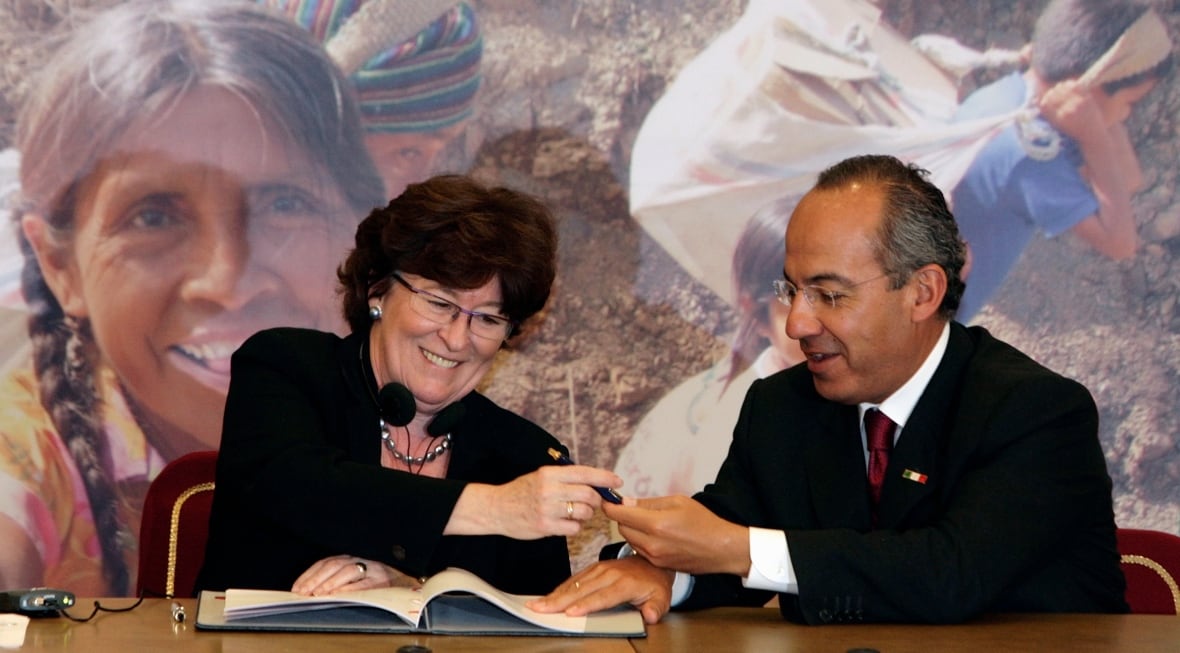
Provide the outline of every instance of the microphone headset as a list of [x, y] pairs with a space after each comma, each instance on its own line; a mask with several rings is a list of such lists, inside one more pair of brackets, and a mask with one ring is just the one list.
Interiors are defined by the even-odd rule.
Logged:
[[[378, 391], [377, 396], [373, 396], [372, 389], [376, 383], [372, 373], [366, 365], [366, 355], [368, 348], [368, 338], [362, 340], [358, 358], [363, 376], [373, 379], [373, 384], [365, 383], [368, 392], [377, 405], [380, 417], [387, 425], [398, 427], [407, 425], [413, 418], [416, 413], [416, 402], [410, 390], [403, 384], [396, 382], [388, 383]], [[432, 437], [439, 437], [452, 431], [461, 421], [465, 415], [466, 407], [459, 403], [452, 403], [441, 409], [427, 425], [427, 433]]]
[[[410, 422], [416, 413], [416, 402], [410, 390], [402, 383], [392, 382], [381, 388], [378, 394], [378, 406], [381, 417], [389, 425], [396, 427], [404, 426]], [[450, 432], [458, 425], [465, 415], [466, 409], [462, 403], [452, 403], [442, 408], [427, 425], [426, 429], [428, 434], [433, 437], [441, 436]]]

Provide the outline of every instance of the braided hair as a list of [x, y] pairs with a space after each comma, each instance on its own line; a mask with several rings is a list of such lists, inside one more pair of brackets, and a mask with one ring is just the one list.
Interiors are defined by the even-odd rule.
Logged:
[[46, 284], [28, 241], [22, 234], [20, 244], [25, 261], [21, 279], [22, 290], [30, 309], [28, 328], [33, 350], [33, 365], [40, 388], [40, 402], [50, 416], [84, 482], [99, 538], [103, 559], [103, 571], [110, 591], [116, 595], [127, 594], [129, 587], [129, 573], [122, 553], [132, 541], [130, 531], [119, 519], [117, 494], [109, 465], [109, 446], [102, 429], [100, 404], [95, 379], [95, 364], [98, 354], [87, 320], [66, 315]]

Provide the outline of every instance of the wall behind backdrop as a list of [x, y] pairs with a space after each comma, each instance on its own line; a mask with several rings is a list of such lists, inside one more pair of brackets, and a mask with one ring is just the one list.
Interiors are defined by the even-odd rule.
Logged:
[[[731, 341], [743, 320], [728, 279], [734, 243], [758, 205], [792, 191], [788, 186], [669, 211], [650, 223], [636, 218], [636, 181], [659, 171], [636, 170], [653, 147], [646, 117], [677, 83], [677, 75], [742, 16], [747, 4], [736, 0], [575, 1], [475, 0], [470, 3], [483, 37], [480, 86], [471, 111], [429, 170], [464, 171], [540, 195], [558, 211], [561, 233], [561, 267], [556, 291], [542, 321], [502, 354], [484, 390], [490, 397], [541, 424], [569, 446], [576, 461], [613, 469], [643, 418], [676, 387], [728, 360]], [[1180, 86], [1170, 72], [1134, 109], [1125, 125], [1143, 171], [1144, 188], [1132, 198], [1141, 246], [1128, 261], [1111, 261], [1069, 234], [1035, 238], [991, 299], [971, 319], [1045, 364], [1086, 384], [1097, 399], [1119, 525], [1180, 532], [1180, 401], [1180, 203], [1178, 199]], [[7, 379], [0, 405], [0, 460], [0, 526], [6, 518], [44, 542], [55, 541], [51, 526], [62, 514], [88, 510], [86, 492], [73, 489], [73, 504], [28, 508], [41, 483], [62, 483], [77, 472], [50, 420], [39, 414], [28, 327], [31, 303], [20, 293], [21, 252], [11, 234], [0, 249], [0, 356]], [[170, 360], [175, 369], [158, 384], [177, 383], [166, 403], [134, 393], [138, 377], [120, 372], [117, 353], [99, 351], [107, 437], [126, 484], [148, 482], [162, 464], [185, 450], [216, 445], [218, 410], [184, 405], [190, 395], [216, 405], [220, 382], [207, 378], [221, 356], [247, 336], [227, 327], [221, 342], [180, 345]], [[864, 20], [905, 40], [923, 33], [949, 36], [972, 48], [1018, 50], [1027, 43], [1044, 1], [883, 0], [850, 4]], [[85, 14], [116, 3], [13, 0], [0, 6], [0, 146], [14, 147], [16, 116], [56, 48], [51, 40]], [[1020, 67], [1010, 62], [994, 70], [927, 82], [953, 105], [972, 91]], [[602, 516], [570, 544], [577, 566], [592, 560], [610, 531]], [[237, 329], [283, 322], [323, 326], [292, 299], [285, 309], [239, 321]], [[675, 233], [679, 210], [703, 218], [719, 237], [702, 239]], [[19, 192], [18, 165], [30, 157], [9, 150], [0, 161], [7, 193]], [[333, 238], [318, 238], [326, 283], [343, 251]], [[1180, 9], [1171, 1], [1154, 5], [1171, 35], [1180, 35]], [[657, 472], [680, 452], [653, 448], [641, 462]], [[77, 587], [92, 570], [83, 566], [46, 584]], [[821, 165], [799, 161], [789, 174], [808, 179]], [[64, 461], [46, 475], [36, 460], [54, 453]], [[645, 428], [675, 434], [684, 424], [671, 419]], [[121, 512], [134, 532], [136, 493]], [[684, 142], [717, 127], [683, 126]], [[340, 215], [327, 229], [350, 234], [351, 221]], [[321, 304], [335, 314], [336, 300], [328, 283]], [[191, 420], [188, 437], [164, 440]], [[807, 8], [807, 0], [783, 0], [783, 7]], [[775, 174], [765, 167], [750, 173], [763, 181]], [[806, 59], [805, 49], [785, 56]]]

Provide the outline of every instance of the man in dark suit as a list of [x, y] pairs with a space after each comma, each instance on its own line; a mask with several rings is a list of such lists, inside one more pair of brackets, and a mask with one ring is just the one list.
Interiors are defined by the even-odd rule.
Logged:
[[964, 245], [941, 192], [926, 180], [924, 172], [886, 156], [860, 156], [826, 169], [795, 210], [787, 230], [784, 275], [775, 285], [779, 300], [790, 306], [785, 333], [799, 341], [807, 362], [753, 384], [747, 395], [728, 456], [715, 481], [694, 497], [668, 497], [603, 507], [638, 555], [602, 562], [574, 576], [534, 607], [577, 614], [628, 602], [640, 607], [649, 623], [658, 620], [671, 606], [761, 605], [777, 591], [785, 618], [808, 623], [869, 622], [958, 622], [987, 611], [1125, 612], [1109, 477], [1097, 434], [1097, 410], [1086, 388], [1047, 369], [978, 327], [968, 328], [952, 320], [963, 290]]

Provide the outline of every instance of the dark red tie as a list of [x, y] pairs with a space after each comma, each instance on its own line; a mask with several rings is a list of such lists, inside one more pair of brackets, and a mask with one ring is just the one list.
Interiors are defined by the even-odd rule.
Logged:
[[867, 446], [869, 452], [868, 477], [873, 527], [877, 525], [877, 507], [886, 473], [890, 451], [892, 447], [895, 423], [879, 410], [874, 408], [867, 410], [864, 417]]

